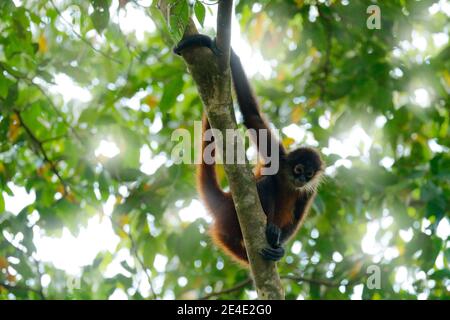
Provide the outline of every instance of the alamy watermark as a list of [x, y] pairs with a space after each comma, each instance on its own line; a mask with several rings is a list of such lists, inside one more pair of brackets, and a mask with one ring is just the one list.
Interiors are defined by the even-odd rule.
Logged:
[[369, 265], [366, 270], [366, 273], [371, 275], [367, 277], [366, 284], [366, 285], [368, 289], [381, 289], [381, 270], [379, 266], [377, 265]]
[[379, 6], [377, 5], [371, 5], [367, 8], [366, 13], [371, 15], [367, 18], [366, 24], [367, 28], [371, 30], [374, 29], [381, 29], [381, 10]]

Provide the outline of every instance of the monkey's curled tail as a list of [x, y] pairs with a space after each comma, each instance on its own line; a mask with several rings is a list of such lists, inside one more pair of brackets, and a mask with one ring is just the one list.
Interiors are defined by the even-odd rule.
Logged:
[[[211, 128], [207, 118], [204, 114], [203, 119], [201, 158], [201, 163], [198, 168], [197, 175], [197, 185], [198, 191], [203, 202], [214, 219], [214, 223], [210, 229], [210, 234], [214, 243], [220, 247], [230, 256], [236, 261], [246, 266], [248, 262], [246, 251], [243, 245], [242, 236], [237, 216], [231, 194], [223, 192], [218, 183], [215, 168], [215, 161], [211, 161], [205, 162], [205, 150], [209, 143], [215, 143], [205, 141], [205, 132]], [[215, 156], [215, 150], [213, 150], [210, 155], [214, 160]]]
[[[226, 202], [228, 198], [224, 192], [223, 192], [218, 183], [215, 168], [215, 161], [212, 163], [206, 163], [204, 153], [207, 146], [214, 141], [212, 137], [210, 142], [205, 140], [205, 132], [210, 129], [210, 125], [205, 113], [202, 122], [202, 134], [201, 157], [201, 162], [197, 171], [197, 185], [198, 191], [203, 202], [208, 208], [210, 213], [214, 215], [218, 218], [215, 213], [218, 209], [216, 207], [222, 203]], [[211, 157], [215, 159], [215, 148], [211, 153]]]

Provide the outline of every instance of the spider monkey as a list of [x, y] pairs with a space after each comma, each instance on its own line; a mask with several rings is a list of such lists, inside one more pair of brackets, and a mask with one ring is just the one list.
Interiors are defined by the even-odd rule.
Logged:
[[[247, 128], [256, 130], [265, 129], [268, 137], [269, 143], [277, 143], [279, 152], [279, 171], [273, 175], [261, 175], [260, 164], [256, 169], [255, 177], [260, 201], [267, 218], [266, 235], [269, 246], [263, 249], [260, 253], [265, 260], [278, 261], [283, 257], [285, 252], [282, 244], [295, 234], [307, 214], [316, 194], [316, 190], [322, 174], [324, 165], [319, 153], [312, 148], [302, 147], [288, 153], [280, 142], [275, 139], [261, 113], [255, 96], [245, 73], [239, 58], [231, 48], [230, 62], [233, 84], [242, 115], [244, 124]], [[203, 153], [208, 144], [205, 140], [205, 132], [211, 128], [208, 120], [204, 114], [203, 118], [202, 161], [197, 170], [197, 187], [201, 198], [214, 220], [210, 233], [213, 240], [227, 254], [236, 261], [247, 267], [248, 259], [233, 200], [230, 193], [224, 192], [220, 187], [217, 180], [215, 169], [215, 164], [206, 164], [203, 159]], [[214, 41], [206, 35], [195, 35], [184, 38], [174, 49], [174, 53], [181, 55], [183, 50], [193, 47], [206, 47], [212, 50], [215, 55], [221, 54]], [[260, 154], [260, 142], [258, 137], [253, 137]]]

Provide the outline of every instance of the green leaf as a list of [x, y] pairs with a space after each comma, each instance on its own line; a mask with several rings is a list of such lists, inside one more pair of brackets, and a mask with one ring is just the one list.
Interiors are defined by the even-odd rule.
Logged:
[[103, 11], [95, 10], [90, 16], [93, 24], [96, 30], [100, 33], [108, 26], [109, 20], [109, 12], [107, 11]]
[[11, 85], [8, 89], [7, 97], [6, 98], [5, 103], [7, 107], [12, 108], [18, 97], [19, 87], [18, 89], [18, 84], [16, 81], [15, 83]]
[[200, 220], [197, 220], [189, 225], [184, 231], [180, 237], [177, 237], [176, 250], [177, 254], [180, 258], [180, 259], [186, 263], [195, 259], [195, 255], [191, 253], [201, 251], [200, 241], [203, 237], [201, 233], [199, 232], [199, 228]]
[[45, 81], [49, 83], [53, 82], [53, 75], [48, 72], [44, 70], [38, 70], [37, 72], [38, 76], [45, 80]]
[[320, 195], [317, 195], [315, 199], [314, 198], [313, 206], [314, 210], [319, 214], [321, 214], [325, 212], [325, 204], [323, 200]]
[[445, 251], [444, 255], [446, 260], [448, 261], [446, 262], [450, 262], [450, 248], [447, 248]]
[[118, 181], [135, 181], [144, 174], [139, 170], [134, 168], [128, 168], [123, 166], [124, 162], [123, 156], [117, 156], [108, 160], [104, 165], [107, 170], [111, 176]]
[[72, 203], [64, 198], [62, 198], [55, 203], [52, 208], [55, 214], [60, 217], [65, 226], [70, 230], [73, 235], [77, 236], [78, 234], [80, 225], [78, 219], [81, 212], [80, 208], [77, 204]]
[[109, 14], [109, 4], [107, 0], [92, 0], [92, 3], [94, 7], [94, 11], [90, 16], [92, 22], [96, 30], [100, 33], [108, 26], [109, 22], [110, 15]]
[[437, 280], [450, 279], [450, 270], [446, 269], [441, 269], [443, 270], [438, 270], [434, 272], [431, 276], [429, 276], [430, 279]]
[[145, 266], [152, 266], [154, 262], [154, 260], [156, 253], [155, 247], [153, 243], [156, 240], [149, 237], [148, 237], [144, 243], [142, 250], [144, 263]]
[[140, 149], [142, 145], [142, 140], [140, 136], [135, 132], [124, 126], [120, 128], [121, 139], [123, 140], [123, 146], [126, 148], [122, 151], [127, 155], [123, 159], [123, 166], [130, 168], [139, 168], [140, 161]]
[[120, 263], [123, 268], [132, 274], [135, 274], [136, 272], [136, 270], [129, 265], [127, 261], [121, 261]]
[[170, 12], [169, 19], [169, 31], [175, 43], [178, 43], [182, 38], [189, 20], [189, 6], [186, 0], [179, 0], [171, 5], [169, 11]]
[[429, 240], [431, 241], [429, 242], [427, 247], [424, 251], [422, 256], [421, 257], [422, 265], [422, 269], [427, 270], [431, 269], [434, 265], [441, 248], [442, 244], [442, 240], [436, 237]]
[[206, 12], [204, 5], [200, 1], [196, 1], [194, 7], [194, 12], [197, 19], [202, 27], [203, 27], [205, 18]]
[[0, 213], [3, 213], [5, 209], [5, 204], [2, 192], [0, 190]]
[[80, 122], [78, 123], [85, 123], [90, 124], [94, 123], [97, 119], [98, 117], [99, 111], [97, 107], [89, 107], [87, 108], [86, 108], [82, 111], [78, 121]]
[[184, 82], [181, 75], [175, 79], [170, 80], [172, 81], [167, 82], [164, 88], [164, 92], [160, 102], [159, 107], [162, 111], [166, 111], [169, 109], [175, 104], [177, 96], [182, 92], [184, 84]]
[[101, 172], [98, 178], [99, 188], [102, 200], [105, 201], [108, 199], [109, 195], [109, 187], [111, 183], [104, 172]]
[[7, 98], [9, 90], [9, 89], [13, 83], [13, 82], [4, 76], [2, 72], [0, 72], [0, 98]]
[[427, 201], [426, 208], [426, 217], [436, 216], [436, 223], [440, 223], [438, 222], [444, 217], [446, 210], [447, 200], [443, 197], [435, 197], [428, 202]]

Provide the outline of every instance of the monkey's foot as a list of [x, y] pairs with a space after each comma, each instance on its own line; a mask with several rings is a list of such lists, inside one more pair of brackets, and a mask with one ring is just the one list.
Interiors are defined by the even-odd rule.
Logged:
[[281, 230], [279, 227], [272, 223], [268, 223], [266, 229], [266, 237], [268, 242], [271, 247], [280, 247]]
[[262, 257], [266, 260], [273, 261], [278, 261], [284, 256], [285, 252], [284, 248], [280, 246], [276, 247], [269, 247], [262, 249], [261, 253]]

